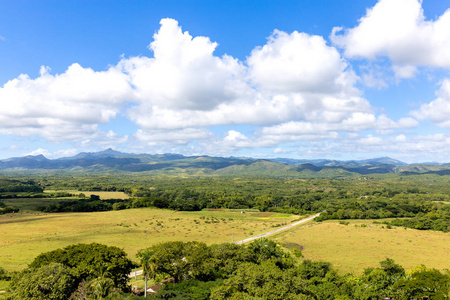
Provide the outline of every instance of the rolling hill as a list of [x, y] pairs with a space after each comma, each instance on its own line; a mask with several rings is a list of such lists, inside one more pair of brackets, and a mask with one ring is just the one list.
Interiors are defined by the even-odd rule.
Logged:
[[42, 155], [17, 157], [0, 160], [0, 168], [1, 172], [22, 171], [31, 171], [35, 172], [51, 170], [73, 172], [146, 172], [150, 174], [176, 174], [238, 176], [244, 175], [261, 176], [325, 177], [351, 176], [357, 174], [363, 175], [376, 174], [403, 173], [403, 175], [430, 174], [446, 175], [450, 174], [450, 164], [413, 164], [409, 165], [403, 162], [386, 157], [372, 159], [343, 161], [320, 159], [311, 160], [282, 158], [264, 159], [225, 157], [195, 156], [186, 156], [179, 154], [135, 154], [119, 152], [111, 149], [98, 152], [83, 152], [74, 156], [55, 159], [48, 159]]

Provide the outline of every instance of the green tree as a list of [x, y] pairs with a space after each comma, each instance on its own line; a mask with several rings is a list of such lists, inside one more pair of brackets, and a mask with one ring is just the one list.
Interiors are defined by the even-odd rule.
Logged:
[[409, 278], [402, 279], [395, 283], [393, 287], [397, 294], [402, 295], [406, 299], [419, 299], [422, 297], [429, 297], [429, 299], [449, 299], [450, 295], [450, 273], [444, 274], [435, 269], [421, 268], [412, 273]]
[[124, 291], [128, 291], [128, 276], [130, 273], [133, 265], [131, 261], [127, 258], [127, 254], [121, 249], [117, 247], [102, 245], [95, 242], [90, 244], [81, 244], [71, 245], [64, 248], [44, 253], [35, 258], [29, 267], [35, 269], [53, 262], [60, 263], [70, 268], [74, 269], [77, 279], [79, 283], [83, 280], [89, 281], [96, 278], [94, 271], [104, 266], [107, 266], [110, 277], [113, 280], [116, 287]]
[[247, 263], [240, 265], [233, 276], [226, 280], [222, 286], [212, 290], [211, 299], [215, 300], [230, 299], [308, 299], [314, 299], [310, 291], [308, 290], [306, 282], [297, 277], [294, 269], [283, 270], [276, 266], [273, 260], [262, 261], [261, 264]]
[[145, 249], [138, 252], [137, 255], [140, 261], [140, 263], [143, 269], [143, 273], [145, 280], [145, 290], [144, 292], [146, 298], [147, 294], [147, 290], [148, 276], [152, 279], [154, 279], [156, 275], [158, 268], [158, 266], [154, 259], [152, 259], [153, 254], [153, 250], [151, 249]]
[[53, 299], [55, 300], [59, 299], [63, 300], [68, 299], [70, 295], [77, 286], [76, 280], [70, 268], [59, 263], [51, 263], [34, 269], [26, 269], [14, 276], [9, 287], [10, 293], [9, 299], [14, 300], [30, 299], [43, 300]]
[[206, 244], [198, 242], [190, 242], [184, 243], [180, 241], [176, 241], [172, 242], [160, 243], [145, 250], [151, 252], [150, 261], [155, 264], [156, 273], [165, 273], [172, 277], [176, 283], [191, 276], [194, 269], [194, 274], [203, 261], [202, 258], [202, 250], [206, 251], [207, 247]]

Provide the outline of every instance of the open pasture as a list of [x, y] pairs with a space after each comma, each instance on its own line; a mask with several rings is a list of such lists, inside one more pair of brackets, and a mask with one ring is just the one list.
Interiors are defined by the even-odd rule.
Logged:
[[131, 197], [130, 196], [123, 192], [113, 191], [88, 191], [68, 190], [46, 190], [43, 192], [48, 193], [59, 193], [57, 192], [69, 193], [75, 195], [83, 194], [88, 197], [91, 195], [97, 195], [101, 197], [99, 198], [103, 200], [110, 199], [128, 199]]
[[180, 240], [185, 241], [201, 241], [208, 244], [235, 241], [270, 230], [277, 226], [297, 220], [299, 216], [283, 214], [274, 214], [270, 216], [259, 217], [257, 212], [244, 212], [229, 210], [190, 212], [181, 212], [159, 209], [144, 208], [118, 211], [87, 213], [61, 213], [57, 214], [31, 213], [0, 215], [0, 266], [9, 271], [19, 270], [23, 268], [41, 253], [64, 247], [71, 244], [96, 242], [122, 248], [128, 253], [131, 259], [135, 259], [135, 254], [139, 250], [161, 242]]
[[342, 273], [352, 272], [359, 275], [366, 267], [379, 267], [379, 262], [387, 258], [393, 259], [407, 270], [418, 265], [423, 264], [430, 268], [435, 268], [441, 270], [450, 269], [450, 233], [431, 231], [424, 231], [394, 227], [387, 229], [386, 225], [373, 223], [373, 220], [345, 220], [350, 223], [346, 225], [341, 224], [337, 221], [328, 221], [321, 223], [310, 222], [306, 224], [284, 232], [277, 235], [274, 239], [291, 248], [300, 248], [306, 259], [328, 261]]

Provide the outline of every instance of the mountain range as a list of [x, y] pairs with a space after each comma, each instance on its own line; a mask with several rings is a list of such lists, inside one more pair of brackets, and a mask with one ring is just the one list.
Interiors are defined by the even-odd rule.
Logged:
[[375, 174], [402, 173], [406, 175], [429, 173], [444, 175], [450, 174], [450, 165], [430, 163], [426, 164], [407, 164], [401, 161], [386, 157], [362, 160], [353, 160], [345, 161], [321, 159], [312, 160], [283, 158], [263, 159], [229, 157], [187, 156], [179, 154], [133, 154], [120, 152], [110, 149], [98, 152], [83, 152], [71, 157], [66, 157], [55, 159], [48, 159], [42, 155], [17, 157], [0, 160], [0, 168], [3, 172], [12, 171], [33, 171], [55, 170], [73, 172], [146, 172], [152, 174], [178, 174], [182, 173], [194, 175], [237, 175], [296, 176], [323, 177], [350, 176], [356, 174]]

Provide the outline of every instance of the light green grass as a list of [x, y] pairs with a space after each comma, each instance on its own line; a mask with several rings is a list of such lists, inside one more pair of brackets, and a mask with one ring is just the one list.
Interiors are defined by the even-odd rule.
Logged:
[[4, 280], [0, 280], [0, 291], [2, 291], [6, 290], [6, 289], [8, 286], [9, 285], [9, 281]]
[[88, 197], [91, 195], [96, 195], [100, 196], [100, 199], [128, 199], [131, 197], [123, 192], [111, 191], [88, 191], [68, 190], [46, 190], [43, 192], [48, 193], [55, 193], [62, 192], [69, 193], [75, 195], [83, 194]]
[[236, 211], [216, 211], [184, 212], [147, 208], [118, 211], [87, 213], [70, 213], [52, 214], [36, 213], [32, 214], [22, 213], [0, 215], [0, 266], [9, 271], [13, 271], [22, 269], [41, 253], [64, 247], [71, 244], [96, 242], [112, 246], [118, 246], [126, 251], [131, 259], [135, 260], [137, 251], [157, 243], [177, 240], [186, 241], [202, 241], [208, 244], [235, 241], [270, 230], [274, 227], [299, 217], [295, 215], [269, 218], [258, 218], [258, 212], [247, 212], [242, 214]]
[[[360, 274], [366, 267], [379, 267], [379, 262], [387, 258], [392, 258], [407, 270], [423, 263], [428, 267], [442, 270], [450, 268], [450, 233], [446, 233], [434, 231], [423, 231], [393, 227], [393, 229], [386, 229], [384, 224], [374, 224], [372, 220], [348, 220], [350, 225], [342, 225], [337, 221], [329, 221], [321, 223], [310, 222], [304, 225], [282, 233], [275, 237], [280, 243], [295, 247], [302, 248], [303, 255], [306, 259], [329, 261], [342, 273], [349, 272]], [[361, 223], [369, 227], [360, 227]]]

